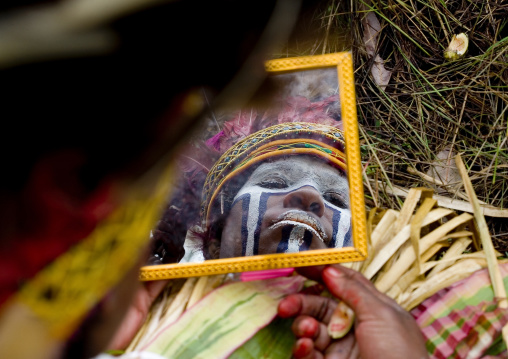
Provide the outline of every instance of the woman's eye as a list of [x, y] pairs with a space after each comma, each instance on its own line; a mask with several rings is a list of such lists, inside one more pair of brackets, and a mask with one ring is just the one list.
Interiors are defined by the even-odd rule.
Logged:
[[344, 196], [336, 192], [328, 192], [324, 193], [323, 198], [330, 203], [337, 207], [345, 209], [349, 208], [348, 202]]
[[288, 184], [286, 180], [280, 177], [270, 177], [265, 179], [264, 179], [257, 184], [259, 186], [263, 188], [272, 189], [280, 189], [287, 188]]

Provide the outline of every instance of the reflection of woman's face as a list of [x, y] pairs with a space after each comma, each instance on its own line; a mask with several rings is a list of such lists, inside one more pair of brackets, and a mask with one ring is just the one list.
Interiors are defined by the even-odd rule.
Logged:
[[351, 245], [351, 213], [349, 207], [349, 190], [347, 180], [340, 171], [315, 158], [304, 156], [294, 156], [287, 159], [264, 163], [257, 167], [235, 197], [232, 208], [227, 219], [222, 233], [220, 253], [221, 258], [277, 253], [289, 253], [312, 249], [337, 248]]

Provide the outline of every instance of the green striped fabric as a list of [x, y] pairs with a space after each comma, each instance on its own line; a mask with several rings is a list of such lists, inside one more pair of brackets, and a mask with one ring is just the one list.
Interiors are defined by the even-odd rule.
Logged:
[[165, 357], [182, 359], [191, 358], [226, 358], [244, 343], [252, 337], [275, 318], [279, 301], [289, 294], [298, 292], [303, 286], [304, 278], [300, 276], [291, 276], [259, 281], [229, 283], [215, 290], [189, 309], [174, 323], [163, 330], [142, 350], [159, 354]]
[[228, 359], [260, 359], [264, 358], [277, 359], [290, 359], [292, 355], [292, 348], [296, 341], [295, 337], [291, 330], [293, 319], [284, 319], [277, 317], [266, 327], [262, 329], [253, 337], [235, 351]]

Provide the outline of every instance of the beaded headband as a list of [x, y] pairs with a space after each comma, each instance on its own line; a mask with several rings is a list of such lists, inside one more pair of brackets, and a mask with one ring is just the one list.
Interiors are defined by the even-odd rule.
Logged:
[[259, 131], [247, 137], [233, 146], [220, 157], [208, 174], [204, 184], [201, 208], [201, 215], [203, 228], [209, 228], [211, 212], [221, 192], [234, 177], [255, 165], [269, 158], [291, 155], [313, 155], [324, 159], [332, 165], [343, 171], [348, 170], [345, 161], [345, 142], [342, 130], [331, 126], [313, 123], [294, 122], [275, 125]]

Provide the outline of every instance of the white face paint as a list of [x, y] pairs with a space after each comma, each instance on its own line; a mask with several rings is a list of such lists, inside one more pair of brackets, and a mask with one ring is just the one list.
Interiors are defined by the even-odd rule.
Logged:
[[308, 156], [294, 156], [285, 159], [264, 163], [257, 167], [235, 197], [232, 208], [223, 231], [221, 243], [221, 257], [229, 257], [283, 252], [287, 253], [310, 249], [327, 248], [338, 248], [351, 245], [350, 230], [351, 214], [349, 208], [349, 188], [347, 180], [342, 172], [316, 158]]

